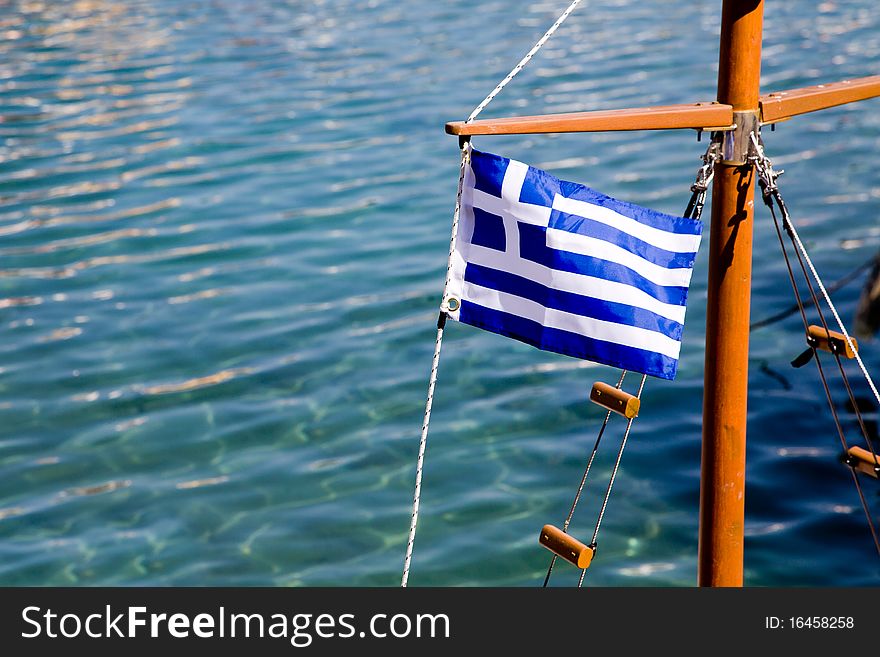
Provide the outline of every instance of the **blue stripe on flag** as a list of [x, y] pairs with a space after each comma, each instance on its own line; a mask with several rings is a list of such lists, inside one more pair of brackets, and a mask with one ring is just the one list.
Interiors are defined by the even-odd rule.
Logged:
[[661, 333], [679, 341], [684, 327], [679, 323], [642, 308], [598, 299], [551, 288], [526, 278], [473, 263], [467, 263], [464, 280], [483, 287], [518, 296], [535, 302], [545, 307], [600, 320], [637, 327]]
[[483, 307], [467, 300], [462, 300], [459, 321], [513, 338], [541, 349], [588, 360], [624, 369], [632, 370], [670, 380], [675, 377], [678, 361], [661, 354], [619, 344], [594, 339], [564, 330], [543, 326], [539, 323], [512, 314]]
[[562, 194], [562, 181], [545, 171], [529, 166], [518, 201], [548, 207], [552, 207], [555, 194]]
[[477, 207], [473, 207], [474, 219], [474, 229], [471, 243], [500, 251], [505, 251], [506, 247], [506, 235], [504, 225], [504, 221], [502, 217], [483, 210]]
[[701, 235], [702, 231], [702, 224], [697, 220], [670, 215], [606, 196], [586, 186], [561, 180], [562, 188], [562, 195], [566, 197], [605, 207], [620, 214], [631, 218], [643, 224], [662, 230], [679, 234]]
[[631, 269], [620, 264], [585, 255], [572, 253], [551, 248], [546, 245], [546, 231], [543, 227], [519, 223], [520, 243], [520, 254], [521, 258], [543, 265], [549, 268], [623, 283], [638, 288], [661, 302], [682, 306], [686, 305], [688, 288], [679, 286], [663, 286], [652, 282]]
[[[551, 207], [555, 195], [583, 201], [595, 205], [604, 207], [651, 227], [674, 233], [697, 235], [701, 234], [702, 228], [699, 221], [666, 214], [607, 196], [579, 183], [561, 180], [547, 172], [533, 167], [529, 167], [518, 201]], [[504, 159], [490, 154], [481, 153], [481, 167], [487, 167], [490, 161], [484, 157]]]
[[671, 251], [654, 246], [630, 234], [603, 223], [587, 218], [562, 212], [554, 209], [550, 216], [549, 227], [587, 236], [614, 244], [654, 264], [667, 268], [693, 268], [696, 253], [678, 252]]
[[474, 188], [500, 198], [503, 181], [510, 159], [473, 150], [471, 156], [471, 165], [475, 178]]
[[[610, 197], [579, 183], [561, 180], [548, 172], [529, 166], [518, 201], [547, 207], [551, 207], [555, 194], [604, 207], [657, 229], [680, 234], [700, 235], [702, 231], [701, 223], [695, 220], [667, 214]], [[500, 198], [503, 179], [510, 160], [494, 154], [471, 150], [471, 166], [475, 175], [475, 188]]]

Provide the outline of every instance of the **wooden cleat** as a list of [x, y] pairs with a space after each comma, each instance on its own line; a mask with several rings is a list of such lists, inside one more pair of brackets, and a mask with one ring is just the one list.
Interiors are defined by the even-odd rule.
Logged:
[[599, 405], [604, 407], [609, 410], [620, 414], [629, 419], [637, 417], [640, 409], [640, 399], [617, 388], [602, 382], [597, 382], [593, 384], [590, 396], [590, 400]]
[[853, 446], [848, 449], [844, 456], [844, 461], [856, 470], [872, 477], [876, 478], [880, 478], [880, 466], [872, 453], [865, 449], [857, 446]]
[[[850, 359], [855, 358], [854, 350], [850, 346], [845, 337], [842, 333], [834, 331], [827, 331], [823, 327], [812, 325], [808, 327], [808, 343], [815, 348], [831, 353], [835, 353]], [[854, 338], [850, 337], [854, 346], [856, 351], [858, 350], [858, 341]]]
[[539, 539], [539, 543], [555, 554], [581, 569], [588, 568], [593, 558], [595, 552], [594, 548], [586, 545], [554, 526], [547, 524], [542, 528]]

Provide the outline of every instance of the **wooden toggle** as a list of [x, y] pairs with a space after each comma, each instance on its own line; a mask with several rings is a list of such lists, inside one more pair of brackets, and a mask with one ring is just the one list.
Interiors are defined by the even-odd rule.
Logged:
[[594, 556], [594, 548], [586, 545], [554, 526], [547, 524], [542, 528], [539, 539], [539, 543], [558, 556], [566, 560], [579, 568], [584, 569], [588, 568]]
[[880, 466], [878, 466], [873, 454], [869, 451], [863, 448], [856, 446], [852, 446], [847, 451], [845, 458], [845, 462], [860, 472], [876, 478], [880, 478]]
[[591, 401], [612, 411], [620, 414], [627, 418], [631, 419], [637, 417], [640, 407], [640, 399], [624, 391], [602, 382], [595, 382], [592, 387], [590, 397]]
[[[834, 331], [827, 331], [823, 327], [812, 325], [808, 327], [808, 336], [810, 344], [816, 348], [832, 353], [836, 353], [847, 358], [851, 359], [855, 358], [855, 354], [842, 333]], [[851, 337], [852, 342], [856, 350], [858, 350], [858, 343], [856, 339]]]

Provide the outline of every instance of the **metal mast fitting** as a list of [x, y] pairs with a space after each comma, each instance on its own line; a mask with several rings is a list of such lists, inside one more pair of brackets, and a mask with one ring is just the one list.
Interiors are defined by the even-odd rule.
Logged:
[[759, 136], [761, 123], [758, 110], [733, 111], [733, 130], [721, 133], [722, 153], [721, 163], [726, 165], [739, 166], [745, 165], [748, 161], [751, 147], [751, 134]]

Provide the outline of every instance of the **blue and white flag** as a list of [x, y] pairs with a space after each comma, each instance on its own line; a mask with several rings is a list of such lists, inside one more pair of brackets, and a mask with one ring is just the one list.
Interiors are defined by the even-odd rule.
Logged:
[[668, 379], [676, 375], [689, 285], [702, 228], [700, 221], [669, 215], [605, 196], [585, 186], [564, 180], [517, 161], [472, 149], [463, 182], [459, 222], [444, 306], [450, 318], [528, 343], [539, 348]]

